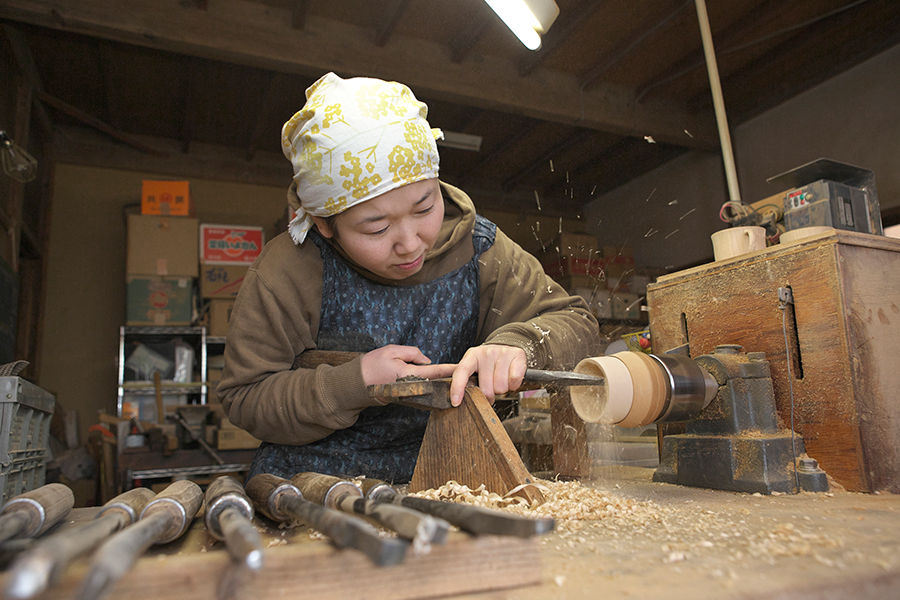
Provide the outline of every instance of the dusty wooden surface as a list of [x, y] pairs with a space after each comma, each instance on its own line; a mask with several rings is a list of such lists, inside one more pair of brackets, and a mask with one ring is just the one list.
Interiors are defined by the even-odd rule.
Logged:
[[[455, 537], [448, 546], [393, 568], [375, 569], [355, 550], [336, 551], [323, 541], [311, 538], [305, 528], [267, 529], [264, 570], [252, 579], [233, 571], [222, 543], [210, 539], [199, 517], [184, 540], [151, 551], [114, 591], [113, 598], [217, 598], [219, 588], [230, 587], [237, 598], [444, 598], [490, 600], [552, 600], [573, 598], [699, 600], [845, 600], [879, 600], [900, 597], [900, 495], [844, 493], [761, 496], [652, 483], [650, 468], [598, 468], [586, 488], [607, 498], [596, 520], [558, 519], [557, 530], [536, 540]], [[72, 598], [85, 568], [83, 560], [67, 573], [62, 590], [41, 598]], [[90, 518], [96, 509], [75, 509], [80, 518]]]
[[600, 521], [560, 522], [555, 533], [542, 538], [543, 585], [506, 591], [463, 595], [458, 598], [486, 600], [559, 600], [572, 598], [698, 600], [880, 600], [900, 597], [900, 496], [884, 493], [879, 495], [844, 492], [774, 496], [761, 496], [652, 483], [650, 469], [608, 468], [590, 486], [609, 494], [620, 512]]
[[[811, 237], [784, 247], [776, 247], [662, 277], [647, 292], [654, 352], [664, 351], [688, 342], [692, 357], [707, 353], [720, 343], [741, 344], [745, 351], [764, 351], [770, 362], [779, 416], [786, 427], [790, 426], [792, 392], [795, 429], [803, 437], [807, 452], [847, 489], [865, 491], [888, 489], [900, 493], [900, 369], [896, 368], [900, 342], [900, 242], [878, 236], [842, 232]], [[795, 304], [780, 311], [777, 288], [791, 287]], [[790, 375], [786, 347], [790, 349]]]

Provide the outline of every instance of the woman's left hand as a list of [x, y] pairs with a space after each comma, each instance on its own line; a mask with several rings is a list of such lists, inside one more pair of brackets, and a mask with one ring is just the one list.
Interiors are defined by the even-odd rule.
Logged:
[[450, 392], [451, 405], [457, 406], [461, 404], [465, 389], [469, 379], [474, 373], [478, 372], [478, 386], [492, 404], [497, 396], [519, 388], [523, 382], [527, 364], [525, 351], [518, 347], [488, 344], [474, 347], [469, 349], [453, 371]]

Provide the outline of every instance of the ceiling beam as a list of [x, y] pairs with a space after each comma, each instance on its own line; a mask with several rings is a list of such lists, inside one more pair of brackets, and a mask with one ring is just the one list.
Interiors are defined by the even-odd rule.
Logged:
[[541, 47], [536, 51], [530, 54], [518, 63], [518, 71], [521, 77], [526, 77], [544, 61], [548, 58], [579, 29], [583, 26], [585, 21], [597, 10], [605, 5], [605, 1], [587, 0], [580, 5], [573, 11], [566, 13], [565, 17], [543, 37]]
[[[793, 35], [752, 62], [723, 78], [722, 85], [729, 110], [738, 124], [759, 114], [834, 76], [900, 42], [900, 7], [895, 0], [870, 0], [839, 16], [839, 10], [816, 20], [805, 27], [795, 30]], [[709, 93], [701, 93], [688, 100], [688, 106], [705, 111], [713, 102]], [[756, 99], [745, 98], [739, 91], [762, 85], [767, 86], [768, 93]], [[827, 54], [818, 41], [822, 39], [843, 40], [830, 46]], [[787, 57], [791, 57], [790, 64], [785, 63]]]
[[0, 7], [0, 16], [37, 25], [211, 59], [315, 77], [330, 69], [345, 75], [363, 75], [404, 81], [417, 93], [458, 103], [624, 135], [651, 135], [655, 140], [686, 147], [708, 149], [719, 146], [712, 112], [690, 113], [682, 106], [656, 99], [637, 105], [631, 90], [604, 82], [582, 92], [576, 77], [540, 67], [525, 79], [518, 76], [514, 62], [498, 56], [479, 56], [478, 68], [448, 60], [448, 48], [429, 40], [395, 37], [390, 45], [377, 49], [363, 28], [309, 15], [303, 32], [292, 29], [290, 11], [245, 0], [219, 0], [206, 11], [185, 8], [178, 0], [158, 0], [152, 3], [136, 3], [126, 0], [5, 0]]
[[376, 29], [375, 42], [376, 47], [381, 47], [385, 46], [395, 28], [409, 4], [410, 0], [395, 0], [387, 7], [384, 17]]
[[313, 0], [295, 0], [291, 5], [290, 13], [291, 15], [290, 21], [292, 29], [299, 30], [303, 30], [305, 27], [307, 17]]
[[[719, 49], [716, 55], [721, 58], [727, 52], [726, 48], [734, 45], [739, 39], [766, 22], [784, 8], [784, 0], [765, 0], [763, 3], [753, 8], [724, 30], [714, 36], [715, 44]], [[706, 61], [699, 36], [697, 42], [697, 49], [669, 66], [662, 72], [640, 85], [635, 91], [638, 101], [642, 100], [648, 93], [698, 68], [705, 67]]]
[[694, 0], [687, 0], [682, 2], [661, 19], [655, 21], [633, 35], [618, 46], [602, 61], [587, 71], [580, 79], [580, 85], [582, 89], [590, 89], [606, 72], [617, 64], [638, 47], [648, 38], [675, 18], [687, 7], [694, 4]]

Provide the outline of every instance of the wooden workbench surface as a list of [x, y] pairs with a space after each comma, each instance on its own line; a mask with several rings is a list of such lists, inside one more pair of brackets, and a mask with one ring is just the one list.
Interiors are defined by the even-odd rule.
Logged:
[[[311, 539], [305, 529], [266, 529], [265, 564], [262, 573], [250, 579], [232, 569], [222, 543], [210, 540], [199, 518], [184, 539], [152, 550], [120, 583], [112, 597], [142, 599], [225, 598], [224, 589], [232, 590], [232, 598], [425, 598], [440, 597], [493, 600], [542, 600], [562, 598], [660, 598], [685, 600], [854, 598], [858, 599], [900, 597], [900, 496], [889, 494], [862, 494], [837, 491], [826, 494], [761, 496], [683, 487], [651, 482], [652, 469], [606, 469], [584, 487], [604, 492], [607, 516], [593, 521], [558, 520], [558, 530], [537, 540], [486, 537], [477, 540], [457, 533], [447, 545], [435, 547], [429, 555], [409, 557], [404, 564], [379, 569], [354, 550], [337, 551], [323, 541]], [[41, 598], [73, 598], [85, 568], [84, 560], [69, 570], [61, 587]], [[75, 521], [90, 518], [96, 509], [75, 509]]]

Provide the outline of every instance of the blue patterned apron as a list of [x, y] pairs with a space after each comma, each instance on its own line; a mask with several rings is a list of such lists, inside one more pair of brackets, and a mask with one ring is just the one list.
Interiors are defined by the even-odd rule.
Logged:
[[[414, 286], [384, 285], [367, 279], [352, 268], [313, 230], [310, 235], [320, 249], [324, 264], [322, 310], [317, 346], [321, 350], [365, 352], [391, 344], [416, 346], [435, 363], [456, 363], [476, 341], [479, 313], [479, 256], [495, 242], [496, 225], [477, 215], [473, 235], [474, 256], [466, 265], [435, 280]], [[410, 481], [429, 416], [429, 411], [395, 405], [364, 408], [355, 424], [310, 444], [297, 446], [263, 443], [256, 453], [248, 478], [263, 471], [287, 478], [304, 471], [351, 476], [363, 475], [397, 483]]]

